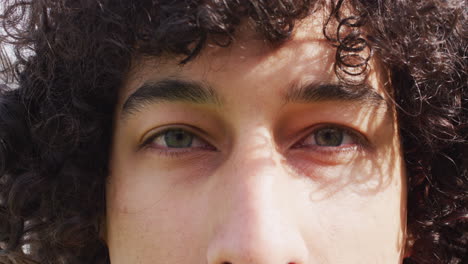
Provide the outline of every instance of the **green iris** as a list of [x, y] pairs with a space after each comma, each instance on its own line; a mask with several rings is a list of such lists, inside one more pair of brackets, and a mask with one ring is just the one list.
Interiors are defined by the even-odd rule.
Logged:
[[167, 146], [167, 147], [174, 148], [186, 148], [191, 147], [194, 136], [190, 133], [186, 131], [179, 129], [175, 129], [173, 130], [169, 130], [164, 133], [164, 140]]
[[317, 145], [322, 146], [339, 146], [342, 144], [344, 136], [342, 130], [337, 128], [326, 128], [318, 130], [315, 134], [315, 141]]

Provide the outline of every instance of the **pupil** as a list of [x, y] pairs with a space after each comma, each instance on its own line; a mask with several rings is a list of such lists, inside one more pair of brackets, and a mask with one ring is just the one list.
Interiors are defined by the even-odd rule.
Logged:
[[185, 148], [190, 147], [192, 143], [193, 137], [192, 135], [182, 130], [171, 130], [166, 132], [164, 136], [165, 142], [168, 147], [177, 148]]
[[322, 146], [338, 146], [342, 144], [343, 138], [343, 133], [341, 130], [333, 128], [329, 128], [325, 129], [322, 129], [315, 133], [315, 140], [317, 145]]

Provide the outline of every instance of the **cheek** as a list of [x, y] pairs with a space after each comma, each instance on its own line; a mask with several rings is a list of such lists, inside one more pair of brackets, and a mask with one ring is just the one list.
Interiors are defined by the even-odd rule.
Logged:
[[[328, 260], [334, 259], [329, 263], [395, 263], [388, 260], [396, 259], [395, 255], [402, 251], [404, 247], [406, 223], [406, 216], [405, 175], [398, 161], [395, 167], [388, 162], [383, 164], [381, 160], [380, 167], [368, 165], [360, 166], [361, 170], [356, 169], [344, 170], [336, 180], [328, 182], [320, 187], [314, 188], [315, 192], [310, 192], [311, 203], [309, 205], [310, 210], [305, 210], [302, 216], [303, 233], [310, 249], [317, 248], [317, 240], [321, 241], [316, 255], [324, 254]], [[354, 180], [346, 181], [342, 179], [338, 180], [342, 176], [349, 177]], [[336, 175], [330, 170], [328, 175]]]
[[[141, 171], [135, 171], [131, 178], [126, 175], [111, 175], [111, 180], [108, 185], [107, 218], [107, 242], [109, 247], [112, 263], [134, 263], [140, 260], [144, 263], [161, 263], [162, 258], [167, 263], [179, 263], [182, 255], [184, 259], [199, 259], [203, 257], [201, 248], [206, 248], [205, 238], [202, 216], [207, 214], [203, 195], [199, 195], [192, 190], [183, 187], [171, 188], [157, 180], [148, 180], [151, 175], [153, 179], [159, 178], [154, 174], [144, 175]], [[132, 179], [131, 183], [123, 180], [116, 179], [128, 178]], [[139, 177], [146, 179], [141, 181], [134, 181]], [[181, 256], [180, 252], [184, 252]]]
[[[162, 263], [161, 258], [166, 263], [181, 263], [181, 256], [186, 260], [197, 260], [206, 258], [200, 248], [206, 248], [205, 230], [202, 216], [206, 215], [206, 198], [199, 186], [203, 184], [196, 185], [193, 179], [200, 179], [199, 175], [206, 173], [207, 167], [190, 166], [194, 163], [187, 159], [184, 166], [172, 166], [167, 162], [162, 162], [149, 152], [136, 152], [120, 134], [116, 133], [116, 138], [110, 162], [110, 172], [106, 188], [106, 200], [107, 204], [106, 217], [106, 239], [113, 264], [142, 263]], [[198, 159], [198, 164], [207, 164]], [[187, 175], [187, 171], [192, 172]]]

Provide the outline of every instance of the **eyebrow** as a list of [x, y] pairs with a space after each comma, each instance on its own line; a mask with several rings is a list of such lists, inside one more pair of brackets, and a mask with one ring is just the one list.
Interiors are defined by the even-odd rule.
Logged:
[[[147, 104], [162, 102], [184, 102], [198, 104], [206, 104], [221, 105], [221, 100], [219, 95], [210, 87], [201, 83], [177, 79], [165, 79], [160, 81], [146, 82], [125, 100], [122, 109], [121, 117], [123, 118], [140, 110]], [[374, 106], [381, 106], [385, 101], [383, 97], [375, 91], [375, 89], [366, 84], [358, 86], [348, 86], [340, 84], [322, 84], [311, 83], [303, 85], [293, 84], [283, 97], [284, 103], [310, 103], [328, 101], [341, 101], [352, 102]]]
[[157, 82], [146, 82], [127, 98], [122, 107], [122, 116], [129, 115], [141, 109], [145, 104], [161, 102], [163, 101], [170, 102], [184, 102], [198, 104], [209, 104], [220, 105], [220, 99], [214, 90], [207, 86], [200, 83], [175, 79], [165, 79]]

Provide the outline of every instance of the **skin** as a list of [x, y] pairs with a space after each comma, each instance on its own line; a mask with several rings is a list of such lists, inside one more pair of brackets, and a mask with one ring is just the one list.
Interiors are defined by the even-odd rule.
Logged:
[[[112, 264], [136, 263], [141, 264], [159, 263], [172, 264], [185, 263], [232, 264], [401, 263], [404, 253], [406, 221], [405, 177], [398, 134], [398, 126], [393, 109], [383, 102], [379, 104], [344, 100], [286, 101], [285, 96], [301, 83], [326, 84], [339, 82], [333, 70], [335, 50], [323, 37], [321, 23], [312, 17], [300, 22], [290, 40], [278, 47], [272, 47], [259, 38], [249, 25], [242, 25], [232, 46], [225, 48], [209, 46], [196, 59], [185, 65], [179, 65], [180, 57], [143, 58], [135, 59], [134, 66], [121, 90], [116, 111], [111, 167], [107, 188], [106, 238]], [[125, 101], [145, 83], [169, 79], [201, 83], [211, 88], [218, 96], [216, 102], [190, 102], [186, 100], [155, 100], [137, 104], [137, 110], [126, 113], [122, 110]], [[390, 89], [383, 67], [373, 58], [367, 85], [388, 102]], [[190, 148], [172, 148], [165, 146], [164, 134], [157, 134], [172, 127], [186, 130], [195, 135]], [[344, 141], [338, 146], [320, 146], [314, 141], [319, 130], [329, 126], [343, 128]], [[150, 142], [141, 148], [142, 142]]]

